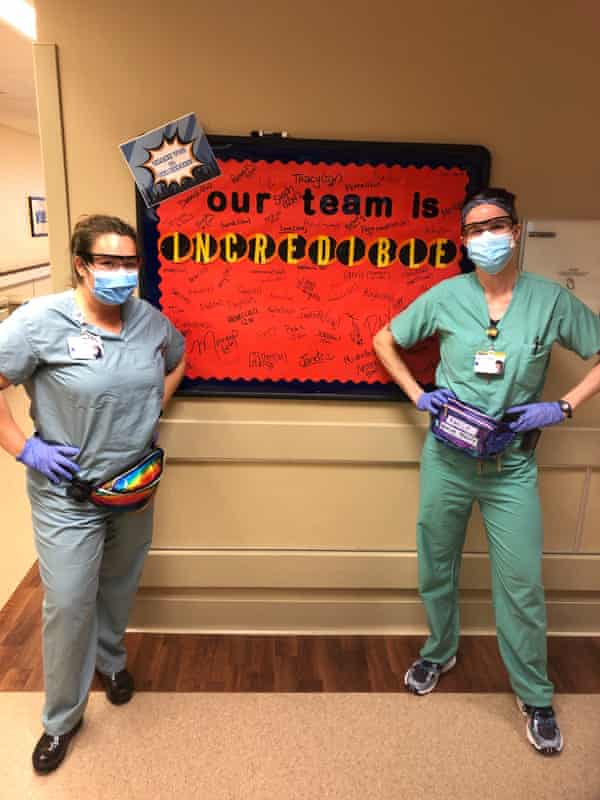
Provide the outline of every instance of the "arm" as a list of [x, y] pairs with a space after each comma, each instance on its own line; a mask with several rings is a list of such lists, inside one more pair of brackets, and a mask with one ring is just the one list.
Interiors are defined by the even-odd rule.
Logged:
[[70, 481], [79, 470], [78, 464], [70, 459], [79, 455], [79, 449], [66, 445], [48, 444], [35, 435], [27, 439], [13, 418], [3, 392], [11, 383], [0, 373], [0, 446], [8, 453], [25, 465], [40, 472], [53, 483], [57, 484], [64, 480]]
[[[559, 316], [558, 341], [562, 346], [577, 353], [581, 358], [586, 359], [600, 354], [600, 319], [598, 315], [568, 290], [562, 288], [556, 304], [556, 312]], [[600, 389], [600, 362], [594, 366], [578, 384], [570, 389], [562, 398], [570, 404], [573, 410], [596, 394]]]
[[415, 405], [424, 392], [410, 371], [400, 354], [395, 344], [389, 325], [377, 332], [373, 340], [373, 344], [375, 352], [381, 362], [393, 379]]
[[12, 415], [5, 395], [3, 391], [11, 385], [9, 381], [4, 376], [0, 374], [0, 445], [6, 452], [15, 457], [21, 453], [24, 447], [26, 441], [26, 437], [20, 428], [16, 423]]
[[563, 395], [563, 399], [569, 402], [573, 410], [596, 394], [600, 391], [600, 362], [598, 362], [577, 385], [570, 390], [567, 394]]
[[[541, 428], [562, 423], [567, 415], [562, 410], [557, 400], [553, 402], [541, 402], [510, 407], [507, 412], [516, 412], [520, 415], [516, 421], [510, 423], [510, 428], [517, 432], [524, 432], [536, 428]], [[600, 391], [600, 361], [589, 371], [585, 377], [562, 398], [568, 402], [573, 410]]]
[[185, 352], [180, 361], [170, 373], [166, 374], [164, 381], [164, 392], [162, 404], [162, 408], [165, 409], [178, 386], [184, 376], [186, 365]]
[[33, 374], [40, 360], [39, 354], [32, 346], [27, 334], [27, 311], [23, 306], [23, 312], [17, 311], [7, 320], [2, 323], [0, 335], [0, 350], [2, 354], [3, 370], [10, 371], [11, 379], [7, 378], [4, 374], [0, 374], [0, 447], [26, 466], [39, 472], [49, 479], [52, 483], [57, 484], [64, 480], [70, 481], [79, 470], [78, 464], [73, 460], [79, 453], [79, 449], [73, 446], [46, 442], [36, 433], [27, 439], [13, 418], [4, 392], [10, 385], [23, 383], [25, 379]]

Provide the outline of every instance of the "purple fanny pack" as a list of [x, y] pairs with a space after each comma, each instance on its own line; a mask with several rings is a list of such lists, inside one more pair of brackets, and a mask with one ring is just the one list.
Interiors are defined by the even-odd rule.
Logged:
[[431, 429], [435, 438], [447, 445], [475, 458], [481, 459], [492, 458], [499, 454], [514, 441], [516, 434], [510, 430], [507, 423], [498, 422], [475, 407], [462, 402], [456, 399], [449, 398], [447, 402], [443, 405], [436, 416], [432, 416]]

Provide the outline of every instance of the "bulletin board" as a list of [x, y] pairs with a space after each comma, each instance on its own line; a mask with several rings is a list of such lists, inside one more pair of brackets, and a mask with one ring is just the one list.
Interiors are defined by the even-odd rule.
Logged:
[[[186, 337], [187, 371], [179, 392], [186, 394], [368, 398], [396, 398], [404, 396], [379, 363], [372, 348], [372, 336], [427, 288], [472, 268], [460, 246], [460, 209], [467, 195], [488, 185], [490, 153], [480, 145], [440, 145], [292, 139], [277, 136], [249, 137], [208, 136], [222, 174], [217, 178], [148, 209], [138, 196], [137, 211], [143, 258], [142, 296], [165, 313]], [[402, 354], [423, 386], [431, 386], [440, 351], [433, 337]]]

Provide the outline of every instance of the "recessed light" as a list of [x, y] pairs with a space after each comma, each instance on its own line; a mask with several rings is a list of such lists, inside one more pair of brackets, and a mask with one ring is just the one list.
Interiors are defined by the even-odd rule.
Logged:
[[37, 38], [36, 29], [36, 14], [34, 9], [29, 3], [24, 0], [3, 0], [0, 3], [0, 17], [29, 38], [34, 40]]

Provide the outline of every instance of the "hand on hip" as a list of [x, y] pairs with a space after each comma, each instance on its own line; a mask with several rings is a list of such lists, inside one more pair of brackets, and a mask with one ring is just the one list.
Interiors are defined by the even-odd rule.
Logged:
[[35, 434], [26, 441], [21, 453], [15, 458], [27, 466], [38, 471], [47, 477], [52, 483], [57, 484], [64, 480], [70, 481], [80, 468], [76, 462], [70, 460], [79, 454], [79, 448], [57, 444], [49, 444]]
[[565, 417], [559, 403], [557, 402], [541, 402], [515, 406], [507, 409], [506, 413], [516, 413], [520, 414], [519, 418], [509, 424], [510, 429], [518, 433], [550, 426], [555, 425], [563, 421]]
[[442, 406], [451, 398], [456, 399], [454, 393], [449, 390], [444, 388], [440, 388], [429, 392], [423, 392], [416, 402], [417, 409], [421, 411], [426, 411], [433, 415], [437, 414]]

